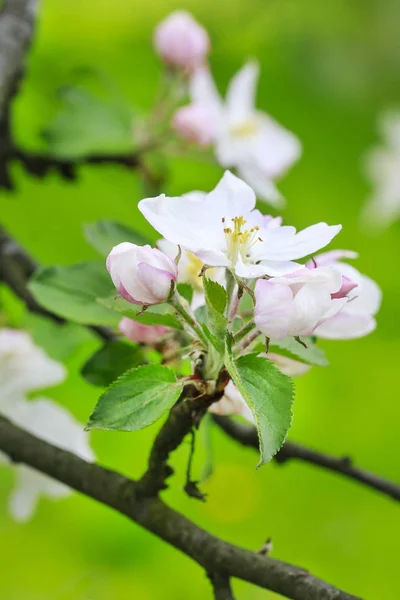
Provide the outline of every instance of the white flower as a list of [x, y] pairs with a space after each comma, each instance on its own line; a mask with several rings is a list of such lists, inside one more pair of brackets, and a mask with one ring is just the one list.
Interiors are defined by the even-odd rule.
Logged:
[[327, 319], [336, 314], [343, 306], [347, 302], [347, 298], [333, 298], [334, 294], [339, 291], [342, 285], [342, 277], [340, 271], [327, 267], [312, 269], [305, 268], [290, 276], [275, 278], [268, 280], [261, 279], [256, 282], [255, 291], [256, 303], [254, 315], [256, 325], [265, 336], [279, 340], [288, 336], [311, 335], [318, 326]]
[[[88, 441], [88, 434], [84, 431], [84, 427], [64, 408], [47, 398], [40, 398], [30, 401], [20, 399], [6, 412], [6, 416], [14, 423], [38, 437], [60, 448], [74, 453], [84, 459], [90, 461], [94, 461], [94, 456]], [[18, 522], [25, 522], [32, 516], [36, 508], [40, 496], [56, 499], [68, 496], [72, 493], [70, 488], [31, 468], [24, 465], [15, 465], [15, 469], [17, 481], [15, 489], [10, 497], [9, 508], [12, 515]]]
[[209, 50], [210, 43], [208, 35], [205, 29], [199, 25], [189, 13], [185, 11], [175, 11], [160, 23], [156, 29], [154, 37], [155, 48], [164, 61], [169, 65], [181, 67], [192, 70], [203, 63]]
[[29, 335], [24, 332], [5, 328], [0, 330], [0, 406], [2, 410], [17, 398], [23, 397], [26, 393], [59, 384], [66, 378], [66, 372], [64, 366], [48, 357], [43, 350], [35, 345]]
[[259, 75], [258, 62], [250, 61], [231, 79], [225, 102], [221, 98], [208, 69], [204, 68], [194, 73], [191, 84], [191, 96], [193, 104], [207, 109], [209, 115], [207, 126], [209, 135], [211, 124], [214, 128], [214, 143], [217, 160], [224, 168], [236, 168], [239, 175], [251, 185], [259, 198], [276, 205], [283, 205], [283, 199], [272, 181], [281, 176], [301, 156], [301, 144], [297, 138], [268, 115], [256, 109], [255, 104], [256, 87]]
[[302, 266], [292, 261], [306, 256], [327, 245], [340, 230], [341, 226], [329, 226], [325, 223], [316, 224], [298, 233], [294, 227], [280, 226], [280, 222], [264, 216], [255, 208], [256, 198], [252, 189], [244, 182], [227, 171], [212, 193], [195, 192], [181, 197], [171, 197], [161, 196], [142, 200], [139, 204], [139, 209], [154, 228], [170, 241], [193, 253], [209, 266], [228, 267], [241, 277], [252, 278], [264, 275], [276, 276], [291, 273]]
[[[93, 454], [88, 444], [88, 434], [84, 432], [83, 427], [70, 415], [66, 409], [47, 399], [42, 398], [29, 401], [24, 397], [27, 393], [41, 388], [58, 384], [64, 380], [66, 373], [64, 367], [50, 358], [38, 347], [33, 342], [27, 333], [3, 328], [0, 332], [0, 412], [15, 423], [38, 437], [67, 450], [71, 451], [88, 460], [93, 460]], [[16, 472], [17, 486], [10, 499], [10, 510], [16, 520], [25, 521], [33, 514], [40, 495], [56, 498], [70, 494], [70, 489], [33, 469], [23, 465], [13, 465], [4, 454], [0, 454], [0, 462], [12, 465]]]
[[380, 121], [380, 128], [383, 141], [381, 145], [374, 148], [368, 153], [366, 163], [366, 172], [373, 186], [372, 194], [367, 203], [363, 212], [363, 219], [373, 228], [387, 226], [400, 217], [400, 113], [384, 114]]
[[148, 245], [140, 246], [131, 243], [125, 242], [114, 247], [107, 258], [107, 268], [115, 286], [121, 296], [130, 302], [143, 305], [152, 305], [160, 303], [166, 300], [170, 293], [172, 283], [177, 279], [177, 267], [173, 260], [159, 250], [152, 248]]
[[380, 308], [382, 293], [378, 285], [370, 278], [362, 274], [352, 266], [339, 260], [343, 258], [356, 258], [357, 254], [351, 251], [338, 250], [325, 253], [316, 256], [313, 260], [317, 266], [324, 265], [333, 267], [340, 272], [342, 276], [355, 283], [356, 287], [352, 288], [348, 294], [348, 300], [337, 314], [328, 319], [324, 323], [317, 327], [314, 332], [318, 337], [332, 339], [354, 339], [367, 335], [375, 329], [376, 323], [374, 316]]

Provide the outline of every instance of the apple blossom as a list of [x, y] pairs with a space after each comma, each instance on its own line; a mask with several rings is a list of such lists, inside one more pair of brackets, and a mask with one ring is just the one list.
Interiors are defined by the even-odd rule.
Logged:
[[154, 44], [157, 51], [161, 57], [168, 65], [185, 68], [189, 70], [193, 70], [204, 62], [210, 46], [210, 42], [209, 37], [205, 29], [196, 22], [190, 13], [182, 10], [173, 12], [160, 23], [155, 30], [154, 39]]
[[[211, 123], [216, 125], [214, 137], [215, 154], [218, 162], [225, 168], [236, 168], [240, 176], [251, 185], [259, 198], [276, 205], [282, 204], [284, 200], [272, 181], [279, 177], [301, 156], [301, 144], [297, 138], [268, 115], [255, 108], [255, 97], [257, 82], [259, 75], [259, 67], [257, 61], [249, 61], [232, 79], [228, 89], [225, 102], [221, 99], [210, 72], [207, 68], [200, 69], [194, 73], [191, 83], [191, 96], [193, 105], [201, 105], [208, 114], [208, 118], [203, 117], [202, 124], [208, 123], [208, 131]], [[199, 119], [195, 120], [199, 126]]]
[[256, 282], [255, 291], [256, 303], [254, 317], [256, 325], [265, 336], [279, 340], [288, 336], [311, 335], [317, 327], [327, 319], [336, 314], [343, 306], [347, 302], [347, 298], [333, 298], [332, 295], [339, 291], [342, 285], [342, 277], [339, 271], [329, 267], [320, 267], [312, 270], [305, 268], [291, 275], [283, 277], [266, 280], [261, 279]]
[[142, 200], [139, 204], [139, 209], [152, 226], [168, 240], [193, 253], [208, 266], [226, 267], [235, 272], [239, 277], [252, 278], [265, 275], [276, 276], [292, 273], [303, 266], [292, 261], [308, 255], [327, 245], [340, 230], [341, 226], [329, 226], [325, 223], [319, 223], [297, 233], [294, 227], [280, 226], [280, 222], [265, 216], [255, 209], [256, 199], [254, 192], [245, 182], [227, 171], [214, 190], [208, 194], [196, 192], [179, 197], [167, 197], [163, 195]]
[[1, 406], [3, 410], [9, 404], [29, 392], [56, 385], [64, 381], [66, 374], [64, 366], [47, 356], [43, 350], [34, 344], [31, 338], [27, 333], [13, 329], [3, 328], [0, 332], [0, 374]]
[[128, 301], [140, 305], [153, 305], [166, 301], [170, 294], [171, 287], [176, 280], [178, 272], [175, 262], [159, 250], [148, 245], [140, 246], [131, 243], [125, 242], [114, 247], [107, 258], [107, 268], [114, 284], [120, 295]]
[[125, 316], [120, 322], [118, 326], [120, 331], [130, 340], [137, 343], [142, 343], [148, 345], [153, 345], [159, 342], [165, 334], [169, 331], [168, 327], [153, 325], [147, 325], [133, 320]]
[[[65, 368], [53, 360], [34, 344], [27, 333], [3, 328], [0, 332], [0, 386], [2, 390], [0, 397], [0, 412], [17, 425], [40, 438], [78, 455], [87, 460], [94, 460], [94, 456], [89, 446], [88, 435], [83, 428], [66, 409], [46, 398], [37, 398], [28, 401], [25, 397], [27, 393], [40, 388], [57, 384], [65, 380]], [[0, 454], [0, 462], [12, 466], [16, 474], [16, 488], [11, 496], [9, 506], [11, 514], [17, 521], [25, 521], [31, 517], [41, 495], [53, 498], [60, 498], [68, 495], [72, 492], [67, 486], [63, 485], [27, 466], [12, 463], [5, 455]]]
[[189, 142], [195, 143], [201, 146], [209, 146], [213, 141], [216, 129], [216, 124], [206, 108], [197, 103], [181, 107], [174, 114], [172, 122], [173, 128], [180, 137]]
[[372, 227], [385, 227], [400, 217], [400, 113], [386, 113], [380, 120], [380, 129], [383, 140], [383, 144], [374, 148], [367, 154], [365, 167], [366, 173], [373, 186], [372, 194], [365, 207], [363, 214], [364, 220]]
[[314, 332], [318, 337], [332, 339], [355, 339], [368, 334], [376, 328], [376, 322], [374, 316], [378, 311], [380, 307], [382, 295], [380, 288], [373, 280], [362, 274], [352, 266], [341, 261], [342, 258], [357, 258], [357, 254], [353, 252], [344, 250], [338, 250], [314, 256], [313, 263], [318, 266], [323, 265], [332, 267], [341, 273], [342, 277], [353, 284], [347, 296], [348, 300], [337, 314], [326, 320], [316, 328]]

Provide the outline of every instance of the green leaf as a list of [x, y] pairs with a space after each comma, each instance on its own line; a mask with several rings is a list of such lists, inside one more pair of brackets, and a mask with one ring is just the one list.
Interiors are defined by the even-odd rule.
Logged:
[[260, 460], [258, 467], [270, 461], [280, 448], [284, 441], [292, 422], [293, 385], [291, 379], [282, 373], [267, 359], [253, 354], [246, 355], [234, 361], [232, 354], [232, 340], [229, 333], [227, 337], [225, 363], [227, 369], [232, 379], [250, 408], [255, 419], [260, 445]]
[[145, 357], [142, 348], [139, 346], [120, 341], [112, 341], [107, 343], [101, 348], [86, 362], [81, 371], [82, 375], [93, 385], [106, 387], [130, 368], [137, 367], [145, 362]]
[[149, 240], [145, 238], [142, 234], [136, 232], [128, 227], [109, 220], [100, 220], [96, 222], [84, 225], [83, 227], [86, 240], [102, 255], [107, 256], [113, 247], [122, 242], [129, 242], [138, 245], [144, 245], [149, 243]]
[[218, 283], [206, 277], [203, 278], [204, 285], [204, 289], [207, 303], [217, 312], [220, 314], [223, 314], [226, 306], [227, 300], [227, 296], [225, 288]]
[[61, 266], [45, 267], [38, 270], [30, 281], [28, 286], [36, 301], [49, 311], [68, 320], [87, 325], [101, 325], [112, 326], [117, 325], [119, 319], [115, 312], [97, 302], [98, 296], [107, 296], [111, 294], [114, 287], [108, 274], [104, 263], [92, 262], [83, 262], [70, 266]]
[[142, 309], [137, 307], [120, 297], [111, 296], [113, 297], [101, 298], [96, 298], [99, 304], [136, 321], [148, 325], [160, 325], [181, 330], [183, 329], [182, 325], [173, 314], [168, 304], [162, 304], [149, 307], [146, 311], [139, 314]]
[[[312, 337], [307, 337], [301, 338], [307, 346], [307, 349], [292, 337], [287, 337], [282, 340], [271, 340], [269, 348], [269, 352], [274, 352], [288, 357], [294, 360], [299, 360], [307, 364], [322, 366], [327, 366], [329, 363], [323, 350], [317, 346]], [[265, 346], [263, 350], [265, 352]]]
[[225, 289], [219, 284], [205, 277], [203, 278], [207, 311], [207, 326], [203, 325], [206, 335], [218, 352], [223, 354], [224, 350], [224, 342], [225, 334], [228, 322], [224, 313], [227, 301], [227, 297]]
[[92, 153], [117, 153], [130, 152], [133, 146], [132, 125], [133, 119], [130, 107], [112, 98], [102, 98], [86, 90], [70, 86], [64, 88], [59, 92], [62, 105], [60, 111], [42, 135], [47, 142], [49, 150], [53, 155], [67, 159], [77, 159]]
[[201, 326], [207, 338], [217, 351], [218, 353], [223, 354], [224, 352], [224, 338], [218, 337], [211, 332], [205, 323], [202, 323]]
[[179, 283], [177, 286], [177, 290], [180, 295], [189, 303], [189, 306], [192, 302], [193, 296], [194, 291], [192, 286], [190, 284], [186, 283]]
[[146, 365], [128, 371], [110, 386], [100, 398], [90, 418], [87, 429], [103, 429], [108, 430], [131, 431], [139, 430], [153, 423], [175, 404], [181, 392], [182, 384], [176, 380], [172, 371], [165, 366], [157, 365]]

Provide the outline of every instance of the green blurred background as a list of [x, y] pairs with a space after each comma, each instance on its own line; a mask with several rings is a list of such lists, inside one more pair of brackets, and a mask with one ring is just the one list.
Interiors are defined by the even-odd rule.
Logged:
[[[27, 147], [45, 148], [38, 134], [57, 111], [56, 89], [73, 80], [81, 67], [107, 72], [132, 106], [147, 109], [155, 93], [161, 67], [150, 46], [154, 25], [173, 9], [188, 8], [209, 31], [213, 42], [211, 63], [221, 90], [247, 57], [257, 56], [263, 67], [257, 103], [300, 137], [305, 155], [280, 185], [289, 202], [283, 218], [300, 228], [321, 220], [344, 225], [333, 246], [359, 250], [358, 268], [377, 280], [385, 294], [376, 332], [360, 341], [322, 343], [332, 364], [327, 368], [316, 368], [298, 381], [292, 439], [339, 455], [350, 454], [359, 465], [399, 481], [399, 410], [397, 387], [400, 279], [395, 276], [400, 257], [399, 224], [378, 235], [367, 234], [359, 226], [359, 211], [369, 190], [362, 172], [362, 154], [376, 140], [376, 118], [381, 110], [399, 103], [400, 7], [398, 0], [192, 0], [179, 4], [171, 0], [47, 0], [41, 4], [35, 43], [30, 57], [28, 75], [13, 111], [16, 138]], [[178, 470], [164, 499], [207, 529], [228, 540], [257, 550], [270, 535], [274, 542], [273, 556], [302, 566], [341, 587], [368, 600], [398, 600], [400, 509], [392, 500], [335, 475], [305, 464], [269, 465], [256, 472], [257, 457], [252, 451], [239, 447], [216, 430], [212, 432], [216, 466], [214, 474], [203, 486], [210, 496], [204, 505], [191, 500], [182, 493], [187, 444], [173, 458]], [[0, 597], [5, 600], [138, 600], [202, 600], [212, 595], [203, 572], [187, 558], [109, 509], [78, 495], [55, 503], [43, 499], [31, 523], [18, 526], [7, 514], [7, 497], [12, 485], [12, 472], [0, 471]], [[15, 165], [16, 192], [0, 194], [0, 220], [37, 259], [45, 264], [66, 264], [97, 256], [82, 238], [81, 224], [108, 217], [138, 228], [147, 227], [135, 207], [142, 193], [136, 174], [117, 167], [82, 167], [78, 183], [68, 184], [54, 174], [40, 182]], [[81, 331], [81, 344], [67, 344], [63, 350], [34, 319], [27, 320], [13, 303], [13, 320], [30, 326], [52, 355], [65, 359], [70, 375], [66, 383], [47, 393], [85, 422], [100, 391], [84, 382], [78, 371], [99, 341]], [[133, 476], [141, 474], [158, 425], [134, 434], [94, 432], [91, 440], [99, 462]], [[169, 163], [171, 175], [164, 190], [175, 195], [193, 189], [210, 189], [222, 174], [219, 168], [176, 158]], [[246, 584], [235, 583], [239, 599], [254, 600], [278, 597]], [[200, 472], [204, 451], [199, 448], [195, 467]]]

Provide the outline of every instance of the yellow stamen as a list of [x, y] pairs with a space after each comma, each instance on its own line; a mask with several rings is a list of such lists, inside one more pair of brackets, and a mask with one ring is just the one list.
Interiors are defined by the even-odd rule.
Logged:
[[256, 119], [250, 119], [242, 123], [238, 124], [231, 128], [231, 133], [236, 136], [243, 137], [247, 137], [253, 135], [257, 132], [259, 128], [259, 124], [258, 124]]

